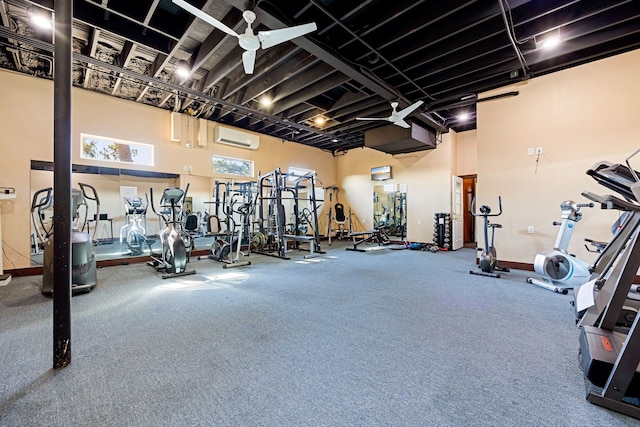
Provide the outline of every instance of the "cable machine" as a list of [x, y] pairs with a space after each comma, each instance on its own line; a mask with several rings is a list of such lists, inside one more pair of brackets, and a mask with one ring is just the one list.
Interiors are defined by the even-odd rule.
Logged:
[[[295, 249], [301, 249], [300, 244], [306, 241], [309, 245], [310, 256], [319, 253], [325, 253], [321, 250], [317, 211], [318, 209], [315, 191], [315, 173], [308, 173], [299, 177], [295, 176], [295, 183], [293, 188], [287, 188], [287, 190], [293, 193], [293, 225], [289, 231], [285, 236], [285, 240], [293, 240]], [[301, 190], [308, 189], [308, 197], [304, 199], [301, 198]], [[310, 206], [300, 209], [300, 201], [306, 200]], [[311, 235], [308, 234], [310, 226], [312, 228]]]
[[258, 214], [257, 222], [258, 228], [254, 233], [252, 240], [256, 253], [288, 259], [286, 252], [284, 237], [285, 233], [285, 224], [286, 220], [285, 211], [282, 201], [282, 192], [285, 186], [285, 177], [278, 167], [272, 171], [258, 177], [256, 205]]
[[[254, 231], [252, 241], [256, 253], [287, 259], [288, 242], [292, 241], [296, 249], [300, 249], [300, 243], [308, 243], [310, 255], [325, 253], [321, 251], [317, 211], [318, 207], [315, 192], [315, 174], [311, 173], [301, 176], [282, 173], [278, 167], [272, 171], [259, 177], [258, 182], [256, 204], [258, 229]], [[287, 223], [286, 209], [282, 201], [291, 201], [291, 222]], [[299, 207], [302, 201], [308, 202], [309, 206]], [[286, 185], [289, 179], [293, 180], [293, 186]], [[303, 190], [307, 191], [307, 198], [302, 198]], [[290, 193], [289, 197], [283, 196], [283, 193]]]

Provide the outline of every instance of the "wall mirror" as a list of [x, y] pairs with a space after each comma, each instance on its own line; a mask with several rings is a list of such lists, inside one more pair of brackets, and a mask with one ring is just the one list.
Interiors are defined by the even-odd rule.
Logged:
[[[100, 217], [96, 229], [95, 206], [91, 201], [87, 202], [87, 208], [80, 211], [81, 216], [87, 215], [85, 230], [91, 234], [95, 233], [97, 260], [125, 259], [131, 257], [149, 255], [150, 245], [144, 245], [140, 248], [129, 245], [126, 238], [129, 224], [136, 219], [128, 213], [131, 209], [125, 199], [139, 197], [146, 206], [152, 187], [154, 201], [157, 208], [164, 189], [168, 187], [179, 187], [183, 189], [189, 184], [189, 188], [184, 205], [184, 212], [198, 217], [197, 226], [194, 235], [199, 233], [205, 236], [207, 229], [207, 216], [216, 214], [216, 206], [220, 211], [222, 200], [216, 205], [215, 188], [217, 180], [212, 177], [155, 172], [77, 165], [72, 165], [72, 188], [79, 188], [79, 183], [87, 184], [95, 188], [100, 201]], [[31, 201], [37, 191], [53, 186], [53, 162], [32, 161], [30, 179]], [[155, 251], [159, 251], [160, 243], [156, 235], [164, 224], [148, 205], [145, 212], [138, 217], [139, 223], [153, 242], [150, 247]], [[31, 228], [30, 241], [32, 266], [43, 265], [43, 251], [33, 221], [30, 217]], [[37, 223], [49, 229], [53, 213], [52, 205], [36, 214]], [[213, 236], [193, 238], [194, 250], [207, 250], [211, 247]], [[316, 195], [319, 219], [323, 220], [323, 189], [316, 186]], [[300, 196], [300, 209], [308, 212], [309, 206], [307, 189], [302, 189]], [[84, 216], [80, 221], [85, 222]]]
[[398, 184], [386, 184], [374, 186], [373, 199], [373, 206], [374, 222], [376, 226], [383, 229], [392, 240], [404, 240], [406, 236], [406, 229], [407, 219], [406, 215], [407, 207], [407, 186], [405, 182]]
[[[145, 230], [145, 234], [149, 236], [157, 235], [162, 223], [147, 204], [152, 187], [156, 207], [163, 190], [168, 187], [180, 186], [180, 175], [168, 173], [150, 172], [78, 165], [72, 165], [72, 188], [79, 189], [79, 182], [94, 187], [100, 202], [98, 222], [95, 220], [96, 204], [90, 200], [86, 201], [88, 207], [79, 209], [79, 223], [84, 225], [84, 230], [95, 236], [97, 260], [106, 260], [148, 255], [150, 247], [156, 248], [151, 244], [142, 246], [139, 251], [126, 243], [127, 226], [135, 219], [129, 213], [131, 209], [124, 198], [140, 197], [146, 210], [138, 215], [139, 223]], [[40, 190], [53, 186], [52, 162], [32, 161], [30, 179], [31, 200], [33, 205], [35, 193]], [[31, 228], [30, 241], [32, 266], [42, 265], [43, 253], [40, 238], [32, 217], [30, 217]], [[189, 190], [186, 207], [205, 211], [204, 199], [208, 200], [208, 191], [204, 196], [196, 184], [196, 191]], [[38, 227], [44, 226], [45, 230], [51, 227], [52, 206], [44, 206], [36, 211], [35, 219]], [[204, 248], [209, 247], [203, 242], [198, 242], [196, 249]], [[193, 177], [206, 180], [205, 189], [209, 186], [209, 178]], [[40, 193], [37, 198], [42, 200], [46, 193]], [[123, 233], [123, 242], [119, 241]]]

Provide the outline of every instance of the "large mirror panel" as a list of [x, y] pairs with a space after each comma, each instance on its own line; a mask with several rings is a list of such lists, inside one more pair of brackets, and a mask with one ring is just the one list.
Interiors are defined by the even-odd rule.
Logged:
[[[155, 250], [159, 243], [155, 238], [163, 225], [158, 217], [148, 205], [151, 187], [155, 198], [156, 207], [163, 190], [168, 187], [180, 187], [180, 176], [176, 174], [134, 171], [111, 168], [99, 168], [73, 165], [72, 188], [80, 190], [80, 182], [94, 188], [99, 200], [99, 205], [85, 196], [84, 204], [73, 209], [79, 216], [74, 222], [79, 229], [91, 233], [96, 243], [96, 260], [116, 259], [148, 254], [151, 249]], [[38, 191], [53, 187], [52, 163], [33, 161], [30, 177], [31, 198], [32, 202], [30, 243], [32, 266], [42, 265], [43, 257], [43, 240], [51, 233], [52, 213], [52, 206], [55, 201], [55, 189], [53, 199], [46, 205], [42, 205], [47, 193]], [[128, 240], [127, 237], [132, 227], [139, 227], [144, 236], [150, 236], [149, 241], [142, 244]], [[204, 209], [207, 197], [197, 188], [190, 200], [192, 208]], [[208, 187], [210, 179], [205, 177], [206, 186], [200, 184], [196, 187]], [[137, 197], [139, 204], [134, 206]], [[206, 244], [202, 242], [204, 248]]]
[[[73, 165], [72, 184], [73, 189], [80, 189], [80, 183], [94, 187], [100, 202], [99, 207], [91, 200], [86, 200], [86, 205], [76, 209], [78, 229], [89, 233], [96, 243], [96, 260], [101, 261], [149, 255], [151, 251], [160, 252], [159, 232], [164, 226], [163, 220], [150, 207], [152, 188], [154, 206], [158, 211], [163, 189], [170, 187], [188, 188], [182, 211], [182, 219], [186, 229], [189, 215], [195, 217], [193, 228], [188, 230], [192, 238], [193, 250], [209, 250], [214, 240], [208, 227], [210, 214], [220, 217], [222, 231], [227, 230], [227, 224], [240, 224], [239, 204], [228, 206], [224, 194], [226, 186], [235, 187], [238, 183], [232, 180], [222, 182], [211, 177], [154, 172], [147, 172], [124, 169]], [[46, 206], [32, 207], [31, 234], [31, 266], [42, 266], [44, 242], [52, 232], [53, 200]], [[37, 193], [41, 190], [53, 187], [53, 166], [52, 162], [32, 161], [30, 184], [32, 202], [37, 192], [36, 205], [45, 198], [46, 192]], [[315, 227], [322, 231], [327, 223], [323, 207], [324, 188], [316, 186], [315, 191], [318, 225], [312, 221], [300, 221], [306, 228], [303, 234], [316, 232]], [[303, 219], [308, 218], [312, 209], [310, 198], [313, 193], [303, 186], [300, 191], [297, 209]], [[294, 211], [292, 198], [288, 194], [284, 203], [287, 224], [296, 222], [293, 217]], [[248, 243], [256, 223], [253, 217], [257, 214], [252, 210], [250, 224], [243, 237], [243, 245]], [[141, 240], [131, 238], [136, 232], [145, 237]], [[255, 203], [255, 188], [249, 199]], [[216, 187], [222, 189], [216, 197]], [[230, 211], [231, 221], [226, 215]]]
[[373, 206], [374, 220], [376, 227], [382, 229], [391, 239], [404, 241], [406, 234], [406, 229], [407, 219], [406, 215], [407, 209], [407, 186], [405, 182], [398, 184], [386, 184], [374, 186], [373, 199]]

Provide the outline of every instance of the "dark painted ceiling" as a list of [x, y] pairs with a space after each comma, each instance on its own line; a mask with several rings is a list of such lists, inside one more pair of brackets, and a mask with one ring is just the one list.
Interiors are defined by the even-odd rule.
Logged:
[[[228, 124], [326, 150], [337, 151], [364, 146], [364, 131], [390, 123], [383, 121], [356, 121], [356, 117], [388, 117], [391, 113], [390, 102], [399, 102], [399, 110], [421, 99], [425, 103], [412, 114], [435, 129], [463, 131], [475, 128], [475, 115], [478, 93], [640, 47], [640, 0], [531, 0], [426, 1], [338, 0], [276, 0], [249, 2], [238, 0], [188, 0], [193, 5], [240, 33], [247, 27], [241, 11], [253, 9], [258, 17], [252, 28], [257, 31], [315, 22], [318, 31], [258, 52], [253, 75], [244, 74], [242, 52], [237, 39], [200, 20], [168, 0], [74, 0], [74, 85], [119, 97]], [[28, 14], [36, 9], [53, 12], [53, 0], [0, 0], [0, 67], [52, 79], [52, 34], [34, 27]], [[537, 43], [550, 33], [557, 33], [563, 42], [554, 50], [537, 49]], [[175, 75], [175, 65], [182, 59], [193, 68], [186, 79]], [[329, 119], [321, 127], [312, 120], [319, 115]], [[274, 100], [269, 107], [259, 103], [264, 95]], [[459, 119], [460, 112], [470, 114], [466, 121]]]

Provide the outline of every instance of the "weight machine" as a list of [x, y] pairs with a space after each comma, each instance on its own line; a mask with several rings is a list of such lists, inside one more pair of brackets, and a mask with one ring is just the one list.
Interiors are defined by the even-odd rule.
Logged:
[[[253, 232], [252, 243], [257, 253], [287, 259], [288, 243], [291, 241], [296, 249], [300, 249], [300, 243], [308, 243], [310, 256], [320, 253], [325, 253], [321, 249], [317, 213], [318, 208], [315, 193], [315, 176], [311, 173], [300, 176], [282, 173], [278, 167], [272, 171], [259, 177], [256, 202], [258, 216], [257, 221], [258, 229]], [[285, 208], [282, 200], [292, 200], [291, 222], [287, 223]], [[303, 199], [301, 195], [303, 190], [307, 191], [308, 197]], [[302, 201], [308, 202], [309, 206], [300, 207]], [[286, 185], [288, 180], [293, 180], [293, 186]], [[283, 193], [290, 193], [291, 197], [283, 197]]]

